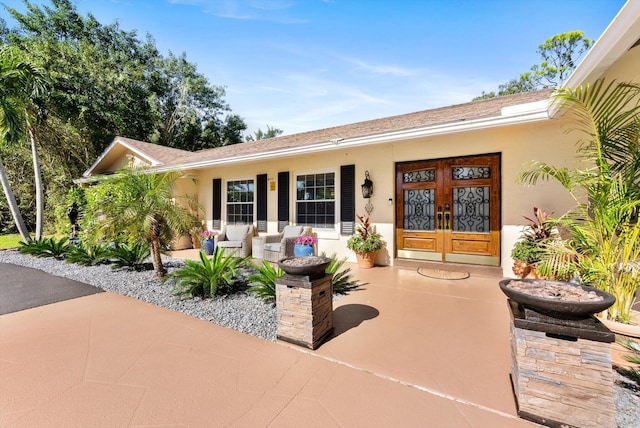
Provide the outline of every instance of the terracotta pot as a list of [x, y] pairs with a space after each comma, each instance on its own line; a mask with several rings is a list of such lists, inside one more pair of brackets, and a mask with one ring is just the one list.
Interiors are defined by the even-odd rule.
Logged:
[[637, 339], [640, 339], [640, 312], [635, 310], [631, 310], [631, 319], [634, 324], [627, 324], [619, 322], [598, 317], [601, 322], [614, 333]]
[[356, 251], [356, 257], [359, 269], [360, 268], [367, 269], [373, 267], [377, 253], [377, 251], [373, 251], [375, 252], [363, 253], [357, 253]]

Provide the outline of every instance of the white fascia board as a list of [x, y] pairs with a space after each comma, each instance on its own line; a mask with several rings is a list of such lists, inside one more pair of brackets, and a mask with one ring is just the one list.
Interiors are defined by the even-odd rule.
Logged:
[[261, 153], [255, 153], [246, 155], [195, 162], [171, 167], [156, 169], [161, 172], [177, 169], [188, 170], [262, 160], [293, 156], [324, 151], [386, 143], [478, 130], [549, 120], [548, 107], [548, 100], [527, 104], [521, 109], [505, 110], [508, 114], [494, 117], [470, 120], [441, 125], [391, 132], [368, 136], [329, 141], [315, 145], [277, 150]]
[[93, 171], [114, 147], [118, 144], [120, 144], [140, 157], [150, 162], [151, 166], [155, 166], [162, 165], [162, 163], [148, 154], [143, 152], [118, 138], [116, 138], [103, 152], [91, 166], [90, 168], [83, 173], [83, 177], [89, 177]]

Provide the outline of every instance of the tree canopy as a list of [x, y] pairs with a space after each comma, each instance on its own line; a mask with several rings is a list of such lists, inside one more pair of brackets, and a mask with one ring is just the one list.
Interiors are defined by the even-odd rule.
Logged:
[[548, 39], [538, 47], [537, 52], [541, 57], [541, 63], [533, 65], [529, 71], [523, 73], [518, 77], [499, 85], [498, 92], [484, 92], [473, 100], [487, 99], [500, 96], [533, 91], [540, 89], [552, 87], [560, 87], [575, 68], [578, 60], [593, 43], [593, 40], [586, 38], [582, 31], [574, 31], [555, 35]]
[[[225, 99], [225, 88], [211, 83], [184, 54], [176, 55], [170, 52], [166, 56], [159, 52], [151, 35], [141, 40], [136, 32], [122, 29], [118, 23], [102, 24], [90, 12], [85, 16], [79, 14], [72, 0], [50, 0], [50, 4], [40, 5], [24, 0], [24, 12], [3, 5], [12, 19], [11, 26], [0, 18], [0, 45], [7, 45], [22, 52], [36, 67], [45, 71], [50, 90], [38, 99], [39, 121], [33, 124], [43, 162], [43, 173], [49, 206], [54, 204], [52, 200], [63, 201], [66, 190], [111, 142], [118, 135], [186, 150], [198, 150], [243, 142], [243, 133], [247, 127], [243, 119], [232, 112]], [[21, 187], [17, 182], [25, 180], [18, 173], [23, 167], [15, 162], [26, 157], [17, 153], [28, 149], [25, 138], [20, 144], [0, 148], [0, 154], [6, 161], [7, 175], [12, 182], [23, 212], [29, 212], [27, 200], [34, 196], [22, 192], [32, 190], [32, 186]], [[6, 202], [3, 197], [0, 201], [0, 230], [6, 230], [11, 224]], [[32, 229], [33, 221], [30, 215], [25, 215], [26, 224]]]

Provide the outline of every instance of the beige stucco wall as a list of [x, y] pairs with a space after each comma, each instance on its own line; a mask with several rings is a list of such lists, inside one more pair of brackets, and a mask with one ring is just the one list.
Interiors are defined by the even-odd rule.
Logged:
[[[433, 159], [492, 153], [500, 153], [502, 157], [502, 263], [505, 273], [510, 273], [511, 263], [509, 255], [512, 246], [519, 236], [519, 228], [524, 222], [523, 215], [532, 215], [533, 205], [560, 215], [571, 208], [571, 202], [564, 190], [554, 182], [530, 188], [516, 182], [516, 177], [527, 163], [535, 159], [559, 166], [570, 165], [576, 150], [573, 139], [563, 133], [563, 118], [525, 125], [440, 136], [371, 146], [340, 149], [296, 157], [219, 167], [193, 172], [199, 179], [198, 201], [205, 207], [205, 218], [211, 228], [212, 190], [211, 182], [215, 178], [223, 178], [223, 190], [227, 180], [255, 179], [257, 174], [267, 174], [269, 182], [276, 181], [278, 172], [291, 171], [290, 192], [293, 201], [295, 193], [294, 181], [297, 174], [311, 172], [332, 171], [336, 173], [336, 195], [340, 195], [339, 182], [339, 169], [341, 165], [356, 164], [356, 212], [364, 215], [366, 200], [360, 196], [359, 187], [364, 180], [364, 172], [368, 170], [374, 185], [372, 221], [389, 245], [387, 251], [378, 255], [377, 264], [391, 264], [395, 253], [394, 238], [395, 198], [395, 162]], [[346, 247], [347, 236], [341, 236], [336, 225], [336, 231], [316, 230], [320, 239], [319, 250], [355, 261], [353, 254]], [[277, 190], [268, 190], [268, 234], [277, 232]], [[293, 202], [289, 218], [295, 219]], [[339, 214], [339, 196], [336, 209]]]

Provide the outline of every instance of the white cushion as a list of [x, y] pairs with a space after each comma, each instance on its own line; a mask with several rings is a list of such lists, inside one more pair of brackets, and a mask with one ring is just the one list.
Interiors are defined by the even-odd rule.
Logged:
[[280, 252], [281, 248], [281, 244], [279, 243], [267, 243], [264, 245], [264, 249], [269, 251], [276, 252]]
[[250, 225], [228, 225], [225, 232], [226, 240], [233, 241], [240, 241], [244, 239], [247, 234], [249, 230]]
[[243, 241], [221, 241], [216, 244], [220, 247], [225, 248], [238, 248], [242, 247]]
[[291, 237], [295, 237], [300, 236], [303, 230], [303, 226], [294, 226], [288, 225], [290, 226], [285, 226], [282, 233], [284, 238]]

